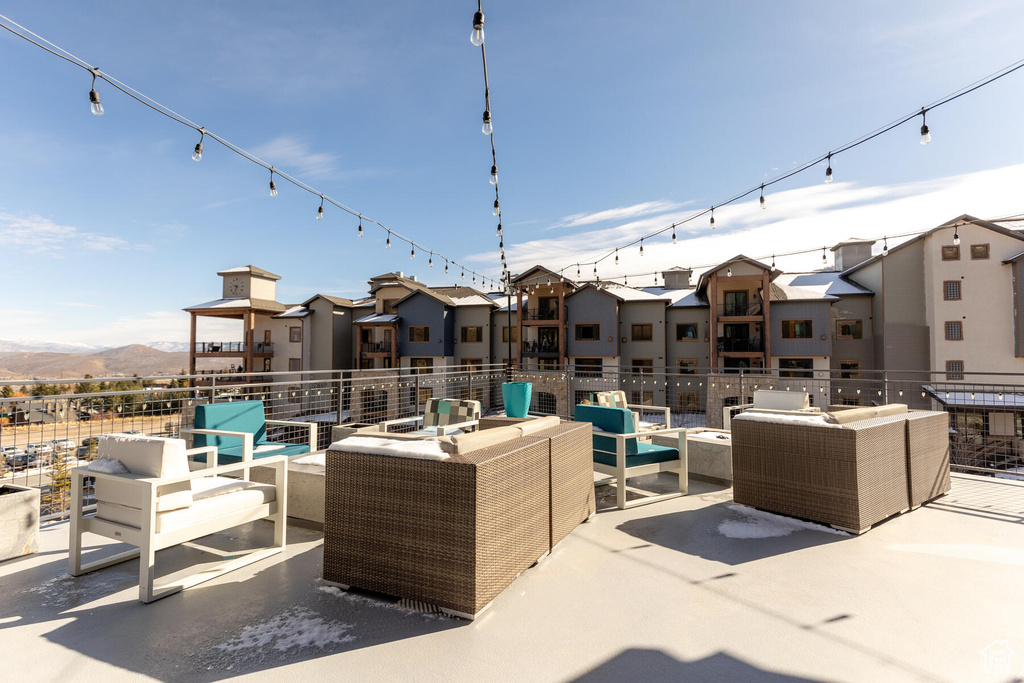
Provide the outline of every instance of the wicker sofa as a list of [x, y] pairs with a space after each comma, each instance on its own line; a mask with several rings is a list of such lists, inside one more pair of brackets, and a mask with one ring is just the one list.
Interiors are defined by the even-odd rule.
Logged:
[[735, 502], [770, 511], [828, 524], [836, 528], [861, 533], [886, 518], [918, 506], [949, 491], [948, 414], [944, 412], [908, 411], [905, 405], [897, 404], [872, 408], [835, 409], [819, 414], [742, 413], [731, 420]]
[[324, 579], [331, 583], [379, 592], [436, 606], [446, 612], [472, 620], [521, 573], [549, 552], [554, 543], [594, 512], [593, 479], [588, 481], [589, 493], [578, 484], [583, 477], [556, 475], [560, 482], [552, 486], [552, 461], [582, 462], [590, 474], [590, 425], [567, 425], [554, 421], [530, 420], [531, 424], [499, 426], [457, 436], [439, 438], [450, 455], [445, 461], [350, 452], [344, 440], [333, 444], [326, 454], [326, 495], [324, 557]]

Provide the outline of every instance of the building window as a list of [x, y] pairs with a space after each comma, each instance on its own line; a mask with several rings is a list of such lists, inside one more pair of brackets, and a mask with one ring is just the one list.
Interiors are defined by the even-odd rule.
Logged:
[[811, 320], [782, 320], [782, 338], [787, 339], [809, 339], [813, 338], [813, 328]]
[[696, 323], [678, 323], [676, 326], [676, 337], [677, 341], [698, 341], [698, 329]]
[[840, 374], [840, 378], [847, 379], [861, 378], [862, 362], [857, 360], [842, 360], [839, 362]]
[[463, 359], [461, 363], [467, 370], [472, 371], [477, 371], [481, 370], [482, 366], [482, 359], [478, 358], [473, 359]]
[[630, 396], [630, 404], [636, 405], [654, 406], [654, 395], [652, 391], [648, 391], [632, 390]]
[[640, 341], [653, 341], [653, 328], [652, 324], [632, 324], [631, 329], [631, 340], [635, 342]]
[[960, 260], [960, 253], [959, 246], [953, 245], [948, 246], [942, 246], [942, 260]]
[[554, 359], [538, 359], [538, 368], [541, 370], [557, 370], [557, 361]]
[[360, 369], [366, 370], [369, 369], [374, 369], [374, 359], [370, 358], [362, 358], [359, 363]]
[[600, 341], [600, 324], [575, 324], [575, 341]]
[[679, 359], [677, 362], [678, 374], [697, 374], [698, 360], [699, 359], [692, 358], [688, 359]]
[[809, 358], [781, 358], [779, 361], [779, 377], [808, 378], [813, 377], [813, 359]]
[[961, 285], [960, 281], [944, 281], [944, 300], [961, 300]]
[[430, 330], [429, 326], [409, 326], [409, 342], [430, 342]]
[[288, 363], [288, 370], [291, 372], [301, 371], [301, 359], [297, 358], [289, 358]]
[[597, 377], [601, 376], [603, 367], [603, 360], [600, 358], [577, 358], [575, 361], [575, 375], [578, 377]]
[[945, 324], [945, 339], [958, 341], [963, 339], [962, 332], [962, 321], [947, 321]]
[[649, 359], [633, 359], [632, 364], [632, 372], [636, 374], [653, 374], [653, 361]]
[[483, 341], [483, 326], [463, 326], [461, 329], [461, 342], [466, 343], [474, 343]]
[[518, 343], [518, 327], [513, 327], [503, 326], [502, 331], [502, 342], [507, 344], [510, 340], [510, 328], [511, 330], [511, 343]]
[[839, 320], [837, 323], [837, 339], [862, 339], [862, 320]]
[[289, 327], [289, 341], [293, 343], [300, 343], [302, 340], [302, 327]]
[[963, 361], [958, 360], [954, 361], [946, 361], [946, 380], [962, 380], [963, 378], [964, 365]]
[[972, 260], [985, 259], [989, 258], [989, 244], [978, 244], [976, 245], [971, 245], [971, 256]]
[[269, 357], [265, 357], [263, 360], [263, 372], [272, 372], [272, 359]]
[[433, 362], [433, 358], [410, 358], [410, 367], [418, 374], [428, 374], [432, 372]]
[[677, 409], [682, 412], [694, 412], [700, 410], [699, 395], [697, 391], [682, 391], [677, 393], [676, 403]]

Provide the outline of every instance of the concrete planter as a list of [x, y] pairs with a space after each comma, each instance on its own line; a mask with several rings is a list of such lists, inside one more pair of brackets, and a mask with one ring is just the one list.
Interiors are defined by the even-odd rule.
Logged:
[[[723, 430], [699, 428], [690, 430], [687, 437], [688, 468], [691, 476], [720, 483], [730, 483], [733, 478], [731, 442], [731, 434]], [[656, 431], [651, 441], [657, 445], [676, 447], [677, 436], [658, 436]]]
[[0, 486], [0, 562], [38, 552], [40, 493], [38, 489], [5, 484]]

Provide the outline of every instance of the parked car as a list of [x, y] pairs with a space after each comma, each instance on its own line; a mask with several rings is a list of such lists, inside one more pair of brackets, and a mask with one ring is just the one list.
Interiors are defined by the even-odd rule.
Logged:
[[44, 443], [30, 443], [25, 447], [25, 452], [30, 455], [41, 455], [53, 452], [53, 448], [48, 444]]
[[67, 451], [76, 449], [76, 444], [72, 440], [64, 438], [65, 439], [54, 439], [49, 442], [55, 451]]
[[92, 436], [94, 437], [88, 437], [83, 439], [81, 443], [83, 447], [87, 447], [94, 446], [98, 445], [98, 437]]
[[24, 450], [12, 445], [13, 446], [6, 446], [0, 447], [0, 453], [7, 462], [13, 464], [18, 459], [24, 459], [25, 454]]

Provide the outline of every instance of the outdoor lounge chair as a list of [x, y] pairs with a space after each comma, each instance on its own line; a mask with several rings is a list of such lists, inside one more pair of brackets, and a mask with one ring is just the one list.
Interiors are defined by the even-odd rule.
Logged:
[[[671, 427], [671, 415], [669, 407], [637, 404], [627, 404], [625, 391], [619, 390], [597, 392], [595, 396], [598, 406], [626, 408], [634, 412], [634, 426], [639, 432], [642, 427], [648, 430], [659, 430]], [[643, 412], [654, 412], [662, 414], [664, 419], [664, 427], [658, 423], [647, 423], [642, 421]]]
[[[283, 551], [286, 543], [287, 458], [283, 457], [267, 458], [260, 463], [275, 469], [274, 483], [270, 485], [219, 476], [237, 473], [248, 465], [216, 465], [217, 451], [212, 446], [202, 449], [209, 460], [209, 468], [189, 472], [188, 457], [184, 440], [117, 434], [101, 436], [98, 449], [100, 458], [118, 461], [129, 471], [118, 475], [79, 467], [73, 470], [69, 552], [69, 573], [76, 576], [139, 557], [139, 597], [142, 602], [149, 603]], [[268, 519], [274, 522], [273, 546], [256, 549], [212, 569], [200, 571], [178, 581], [155, 587], [155, 561], [157, 551], [259, 519]], [[82, 563], [82, 535], [87, 532], [133, 545], [137, 548], [89, 563]], [[86, 516], [83, 509], [83, 488], [87, 477], [95, 478], [96, 513]]]
[[[638, 438], [645, 435], [634, 431], [633, 413], [626, 408], [586, 405], [581, 404], [575, 407], [574, 419], [578, 422], [589, 422], [593, 424], [593, 470], [614, 477], [598, 484], [616, 483], [617, 507], [624, 509], [684, 495], [688, 489], [688, 473], [686, 428], [677, 428], [659, 431], [658, 435], [678, 434], [678, 444], [675, 448], [645, 443]], [[627, 478], [664, 471], [678, 473], [678, 492], [663, 494], [651, 494], [626, 485]], [[641, 494], [640, 498], [627, 502], [626, 490]]]
[[[305, 454], [317, 449], [317, 423], [265, 419], [265, 410], [263, 402], [254, 400], [196, 405], [194, 428], [180, 430], [181, 435], [192, 434], [192, 448], [216, 447], [220, 464], [231, 464], [269, 456]], [[272, 442], [268, 440], [267, 425], [306, 428], [309, 434], [308, 441], [303, 443]], [[205, 455], [200, 453], [193, 460], [205, 463]]]
[[481, 412], [481, 405], [479, 401], [473, 400], [462, 400], [431, 398], [426, 401], [424, 416], [419, 416], [390, 420], [379, 423], [379, 430], [383, 432], [395, 431], [388, 428], [400, 425], [414, 424], [422, 422], [422, 428], [410, 433], [439, 436], [450, 433], [456, 430], [469, 431], [474, 431], [479, 423]]

